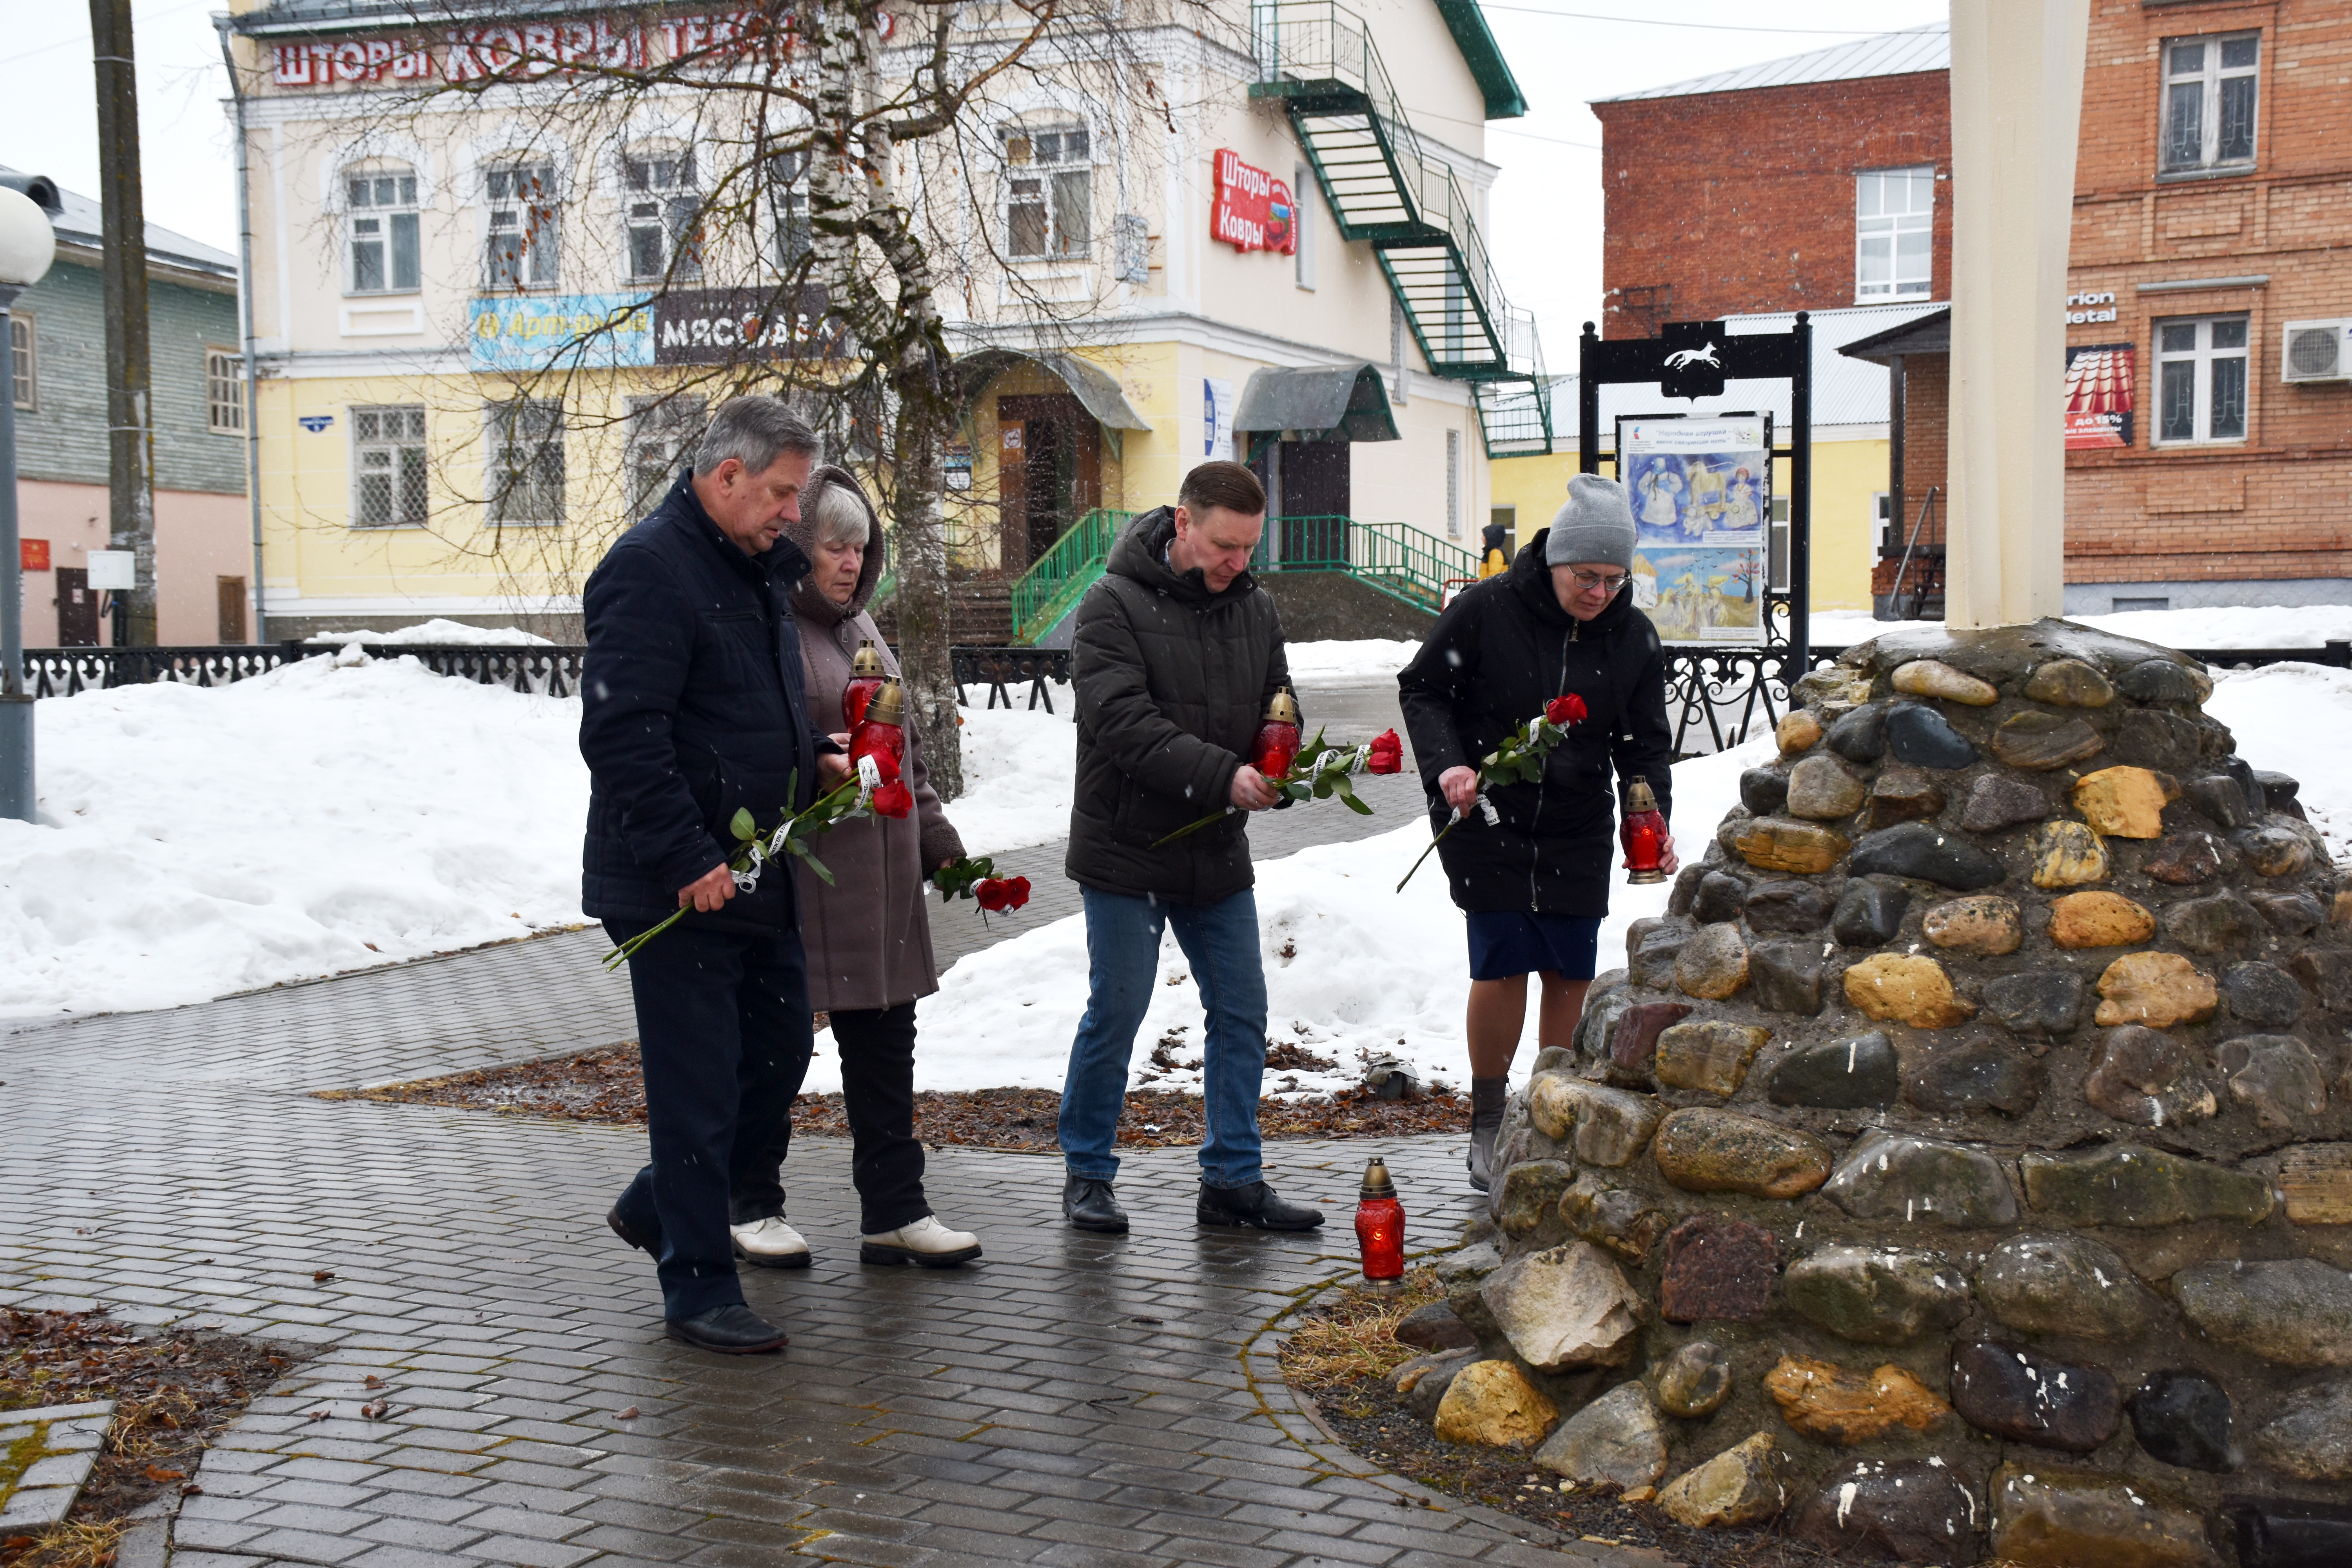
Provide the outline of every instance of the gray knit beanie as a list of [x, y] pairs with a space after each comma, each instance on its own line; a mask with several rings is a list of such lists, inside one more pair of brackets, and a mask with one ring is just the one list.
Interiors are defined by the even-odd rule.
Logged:
[[1546, 564], [1607, 563], [1630, 573], [1635, 546], [1635, 520], [1623, 486], [1616, 481], [1590, 474], [1577, 474], [1569, 480], [1568, 499], [1551, 522], [1545, 552]]

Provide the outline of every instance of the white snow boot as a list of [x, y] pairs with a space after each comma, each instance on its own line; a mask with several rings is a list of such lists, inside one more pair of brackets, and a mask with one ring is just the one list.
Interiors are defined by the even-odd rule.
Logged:
[[929, 1268], [950, 1268], [981, 1257], [982, 1251], [976, 1234], [949, 1229], [931, 1214], [891, 1231], [861, 1237], [860, 1261], [867, 1263], [888, 1264], [916, 1263]]
[[806, 1240], [780, 1215], [767, 1217], [744, 1225], [730, 1225], [735, 1256], [760, 1267], [778, 1268], [803, 1268], [811, 1266], [811, 1253]]

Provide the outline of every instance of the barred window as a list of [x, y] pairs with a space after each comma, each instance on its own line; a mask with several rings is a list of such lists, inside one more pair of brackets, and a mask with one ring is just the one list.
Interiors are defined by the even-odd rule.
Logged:
[[347, 287], [350, 293], [413, 292], [419, 289], [421, 271], [416, 176], [404, 168], [394, 168], [350, 174], [345, 181], [350, 268]]
[[486, 222], [485, 287], [493, 289], [517, 289], [554, 285], [558, 279], [560, 217], [551, 163], [528, 163], [492, 168], [486, 173], [487, 218]]
[[230, 435], [243, 435], [246, 407], [242, 356], [236, 350], [217, 346], [206, 346], [205, 354], [207, 426], [211, 432]]
[[2191, 172], [2252, 164], [2254, 153], [2260, 48], [2259, 32], [2167, 40], [2164, 46], [2165, 82], [2160, 134], [2163, 171]]
[[562, 521], [565, 476], [562, 404], [559, 401], [520, 399], [485, 406], [487, 443], [486, 484], [488, 521], [494, 525], [559, 525]]
[[644, 517], [659, 502], [690, 457], [707, 421], [707, 400], [700, 395], [680, 395], [630, 398], [628, 405], [629, 516]]
[[624, 159], [625, 246], [629, 280], [655, 284], [670, 279], [698, 279], [702, 271], [698, 223], [700, 206], [691, 152]]
[[804, 150], [776, 154], [769, 161], [769, 188], [773, 222], [775, 263], [780, 271], [788, 275], [797, 270], [813, 252], [813, 235], [810, 224], [808, 174], [812, 155]]
[[37, 337], [33, 317], [20, 310], [12, 312], [9, 321], [13, 402], [16, 408], [29, 411], [37, 409]]
[[350, 410], [354, 474], [353, 526], [365, 528], [422, 526], [427, 519], [425, 410], [421, 406], [354, 407]]

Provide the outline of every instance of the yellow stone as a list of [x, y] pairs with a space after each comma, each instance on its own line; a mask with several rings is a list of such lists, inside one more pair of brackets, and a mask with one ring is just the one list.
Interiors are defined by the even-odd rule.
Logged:
[[1923, 1028], [1942, 1028], [1959, 1024], [1975, 1016], [1976, 1006], [1955, 994], [1948, 974], [1936, 960], [1924, 956], [1881, 953], [1870, 956], [1844, 971], [1843, 986], [1848, 1002], [1876, 1021], [1895, 1021]]
[[1748, 1524], [1773, 1518], [1786, 1505], [1787, 1489], [1781, 1479], [1783, 1461], [1770, 1433], [1759, 1432], [1674, 1479], [1657, 1493], [1657, 1506], [1678, 1522], [1694, 1529]]
[[2103, 841], [2093, 828], [2084, 823], [2062, 822], [2046, 824], [2037, 831], [2033, 869], [2031, 879], [2037, 888], [2053, 889], [2104, 880], [2109, 875], [2110, 860]]
[[2179, 954], [2143, 952], [2119, 956], [2102, 974], [2096, 985], [2102, 999], [2094, 1018], [2100, 1027], [2138, 1023], [2160, 1029], [2183, 1022], [2201, 1022], [2212, 1016], [2219, 1003], [2214, 981]]
[[1895, 690], [1908, 694], [1939, 698], [1972, 706], [1990, 706], [1998, 700], [1999, 692], [1993, 685], [1936, 659], [1915, 659], [1896, 668], [1890, 681]]
[[1850, 850], [1851, 841], [1833, 829], [1782, 817], [1753, 818], [1734, 839], [1734, 846], [1748, 864], [1761, 869], [1811, 874], [1827, 870]]
[[2281, 1153], [2277, 1182], [2288, 1220], [2299, 1225], [2352, 1225], [2352, 1143], [2336, 1142], [2298, 1145]]
[[1820, 741], [1824, 731], [1818, 719], [1808, 710], [1799, 710], [1787, 714], [1776, 727], [1776, 739], [1780, 751], [1785, 755], [1794, 755], [1809, 750]]
[[2114, 766], [2083, 776], [2073, 788], [2074, 803], [2093, 828], [2105, 836], [2149, 840], [2162, 836], [2161, 814], [2167, 798], [2162, 781], [2152, 771], [2134, 766]]
[[2088, 891], [2066, 895], [2053, 901], [2049, 933], [2053, 944], [2065, 950], [2134, 945], [2151, 939], [2156, 923], [2151, 911], [2130, 899], [2108, 891]]
[[1559, 1417], [1557, 1405], [1531, 1384], [1517, 1364], [1505, 1359], [1475, 1362], [1457, 1373], [1439, 1404], [1434, 1421], [1435, 1435], [1446, 1440], [1507, 1447], [1524, 1447], [1541, 1441]]
[[1790, 1426], [1803, 1435], [1833, 1445], [1849, 1446], [1876, 1439], [1899, 1426], [1921, 1432], [1949, 1415], [1952, 1407], [1906, 1370], [1885, 1364], [1865, 1375], [1826, 1362], [1785, 1354], [1765, 1380], [1765, 1388]]
[[2329, 920], [2330, 924], [2342, 924], [2352, 923], [2352, 889], [2336, 893], [2332, 902]]
[[1939, 948], [1985, 955], [2000, 955], [2016, 952], [2022, 942], [2022, 920], [2017, 905], [2006, 899], [1987, 894], [1949, 900], [1928, 910], [1923, 923], [1924, 935]]

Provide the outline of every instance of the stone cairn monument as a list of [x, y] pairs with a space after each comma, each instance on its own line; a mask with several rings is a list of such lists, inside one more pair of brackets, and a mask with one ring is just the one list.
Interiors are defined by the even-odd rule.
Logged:
[[1506, 1122], [1489, 1215], [1446, 1267], [1450, 1302], [1477, 1346], [1398, 1379], [1445, 1436], [1518, 1443], [1574, 1484], [1614, 1486], [1693, 1526], [1765, 1523], [1848, 1559], [2053, 1568], [2285, 1568], [2352, 1558], [2352, 903], [2283, 775], [2256, 773], [2202, 706], [2212, 682], [2183, 655], [2047, 619], [2024, 626], [1891, 633], [1806, 678], [1773, 763], [1745, 773], [1737, 807], [1675, 885], [1668, 916], [1633, 926], [1626, 968], [1597, 981], [1572, 1049], [1547, 1051]]

